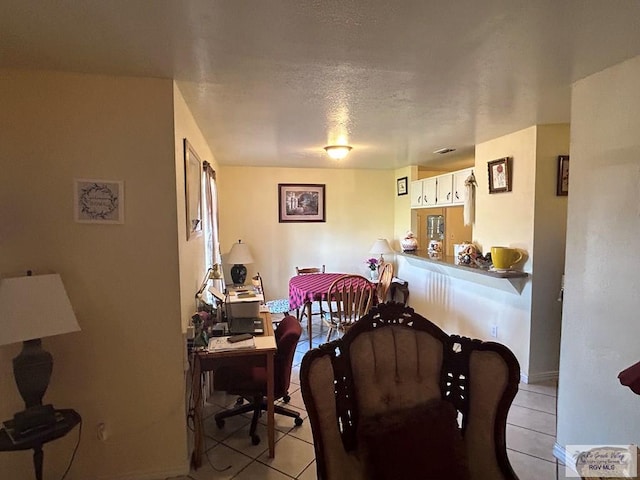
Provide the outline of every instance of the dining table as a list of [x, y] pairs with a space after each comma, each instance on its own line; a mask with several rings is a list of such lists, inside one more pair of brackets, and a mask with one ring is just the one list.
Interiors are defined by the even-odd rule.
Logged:
[[[307, 321], [307, 331], [309, 342], [309, 347], [312, 348], [312, 328], [311, 313], [313, 301], [328, 301], [327, 295], [329, 288], [333, 282], [347, 274], [343, 273], [315, 273], [313, 274], [297, 275], [289, 279], [289, 305], [291, 310], [302, 308], [306, 309]], [[363, 276], [363, 281], [367, 281]]]

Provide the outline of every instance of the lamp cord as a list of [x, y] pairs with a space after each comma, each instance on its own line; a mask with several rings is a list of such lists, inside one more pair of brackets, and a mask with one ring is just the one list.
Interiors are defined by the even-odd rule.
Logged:
[[78, 435], [77, 441], [72, 454], [67, 468], [63, 475], [62, 474], [61, 480], [65, 479], [74, 461], [77, 451], [79, 447], [82, 431], [82, 419], [81, 419], [79, 424]]

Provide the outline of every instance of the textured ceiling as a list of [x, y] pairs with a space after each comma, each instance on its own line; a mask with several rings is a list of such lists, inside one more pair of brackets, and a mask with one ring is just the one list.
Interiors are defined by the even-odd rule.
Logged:
[[[335, 167], [321, 147], [346, 140], [354, 149], [339, 165], [349, 168], [393, 168], [413, 164], [435, 167], [455, 159], [458, 153], [473, 152], [473, 144], [538, 123], [568, 122], [570, 115], [570, 83], [640, 53], [640, 2], [627, 0], [457, 0], [453, 1], [413, 0], [93, 0], [53, 2], [28, 0], [0, 0], [0, 66], [139, 76], [175, 78], [218, 162], [222, 164], [273, 166]], [[459, 151], [443, 156], [431, 153], [436, 149], [451, 146]]]

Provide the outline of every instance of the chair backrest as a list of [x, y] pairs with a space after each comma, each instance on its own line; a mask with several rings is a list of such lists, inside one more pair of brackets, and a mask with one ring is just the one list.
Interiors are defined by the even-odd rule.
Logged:
[[378, 303], [384, 303], [386, 300], [390, 285], [393, 277], [394, 271], [393, 264], [385, 262], [379, 270], [378, 285], [377, 283], [376, 294]]
[[298, 342], [302, 332], [302, 328], [299, 321], [294, 317], [290, 315], [286, 315], [279, 323], [274, 333], [276, 340], [277, 350], [274, 359], [274, 375], [275, 385], [274, 390], [276, 398], [279, 398], [286, 394], [289, 388], [293, 361]]
[[354, 275], [345, 275], [339, 278], [332, 283], [328, 290], [327, 297], [329, 308], [329, 312], [332, 319], [342, 327], [347, 328], [356, 322], [362, 317], [368, 313], [372, 305], [375, 292], [375, 286], [369, 280], [362, 276], [353, 274]]
[[299, 275], [308, 274], [325, 273], [325, 265], [322, 265], [322, 267], [303, 267], [305, 268], [296, 267], [296, 274]]
[[303, 398], [312, 428], [318, 479], [366, 478], [366, 468], [358, 444], [358, 425], [369, 418], [404, 409], [425, 407], [438, 399], [451, 403], [461, 417], [461, 432], [471, 480], [517, 480], [507, 456], [505, 439], [507, 413], [518, 388], [520, 369], [516, 358], [507, 347], [493, 342], [483, 342], [445, 333], [439, 327], [400, 303], [388, 302], [374, 307], [341, 338], [308, 351], [302, 362], [300, 379]]

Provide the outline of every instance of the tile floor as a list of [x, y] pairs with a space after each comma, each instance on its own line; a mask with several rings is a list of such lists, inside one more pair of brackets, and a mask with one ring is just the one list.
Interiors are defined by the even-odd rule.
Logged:
[[[255, 480], [316, 479], [316, 469], [310, 424], [306, 420], [302, 426], [295, 427], [292, 419], [276, 415], [276, 456], [272, 459], [268, 458], [267, 449], [266, 416], [262, 419], [257, 432], [262, 440], [259, 445], [253, 446], [248, 435], [250, 415], [228, 418], [223, 429], [218, 429], [213, 418], [214, 413], [221, 409], [233, 406], [236, 397], [218, 391], [208, 398], [205, 407], [206, 456], [203, 460], [203, 466], [186, 477], [174, 477], [175, 479], [220, 480], [224, 479]], [[522, 384], [509, 412], [507, 430], [508, 455], [515, 471], [521, 480], [541, 480], [564, 479], [564, 467], [558, 464], [552, 453], [556, 429], [556, 383], [533, 385]], [[299, 370], [301, 361], [308, 348], [308, 338], [304, 330], [295, 356], [291, 384], [289, 408], [300, 410], [303, 419], [307, 417], [299, 386]], [[325, 341], [326, 326], [321, 333], [314, 316], [314, 333], [312, 342], [315, 347]]]

